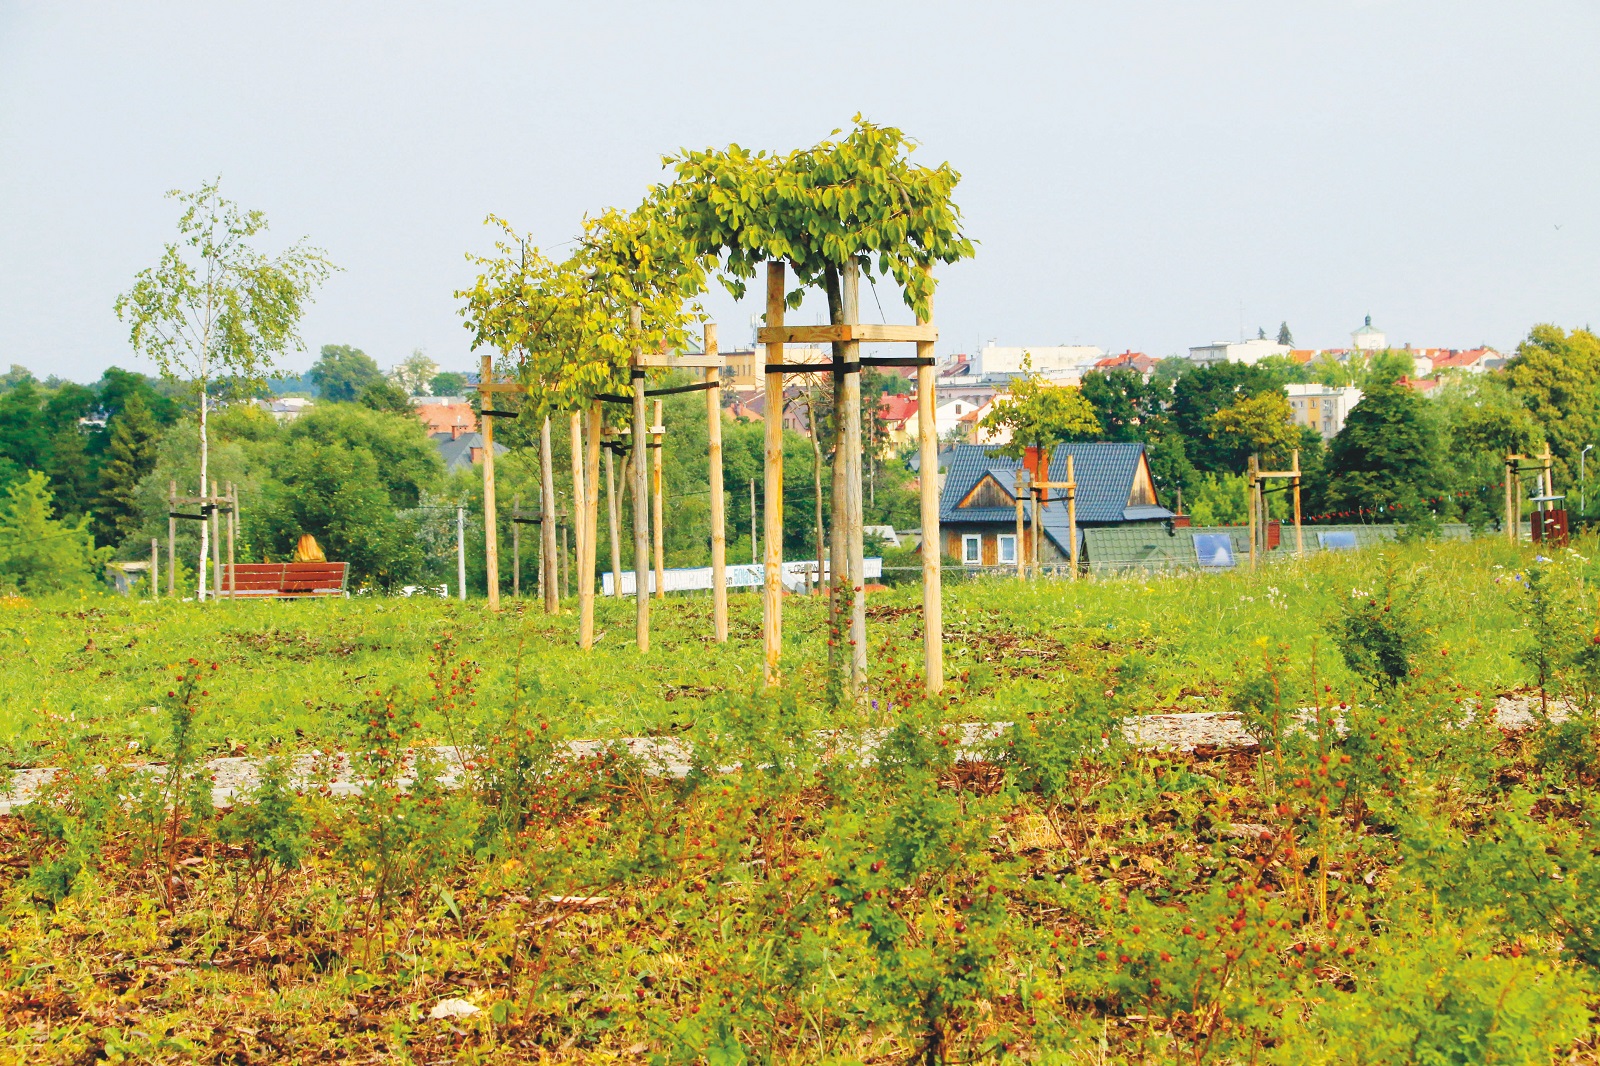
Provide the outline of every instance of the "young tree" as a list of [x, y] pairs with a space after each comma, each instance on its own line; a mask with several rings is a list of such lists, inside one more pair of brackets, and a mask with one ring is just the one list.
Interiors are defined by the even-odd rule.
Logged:
[[[220, 196], [215, 179], [193, 192], [168, 192], [184, 207], [178, 222], [179, 240], [166, 245], [159, 263], [138, 273], [133, 288], [117, 298], [114, 306], [120, 320], [129, 321], [132, 347], [152, 358], [166, 377], [186, 377], [197, 391], [199, 418], [199, 481], [204, 494], [209, 474], [208, 423], [212, 386], [221, 377], [259, 385], [276, 357], [303, 346], [297, 328], [305, 303], [334, 267], [322, 250], [299, 241], [275, 257], [257, 251], [253, 241], [268, 228], [264, 213], [244, 210]], [[198, 597], [204, 599], [210, 547], [207, 523], [202, 523], [198, 565]]]
[[1333, 509], [1379, 511], [1392, 519], [1396, 510], [1417, 512], [1422, 501], [1439, 491], [1439, 438], [1432, 414], [1424, 405], [1428, 402], [1403, 383], [1392, 381], [1376, 383], [1348, 415], [1344, 428], [1332, 440], [1327, 459], [1328, 484], [1325, 505]]
[[1046, 461], [1057, 444], [1067, 441], [1096, 439], [1101, 433], [1101, 425], [1094, 409], [1077, 388], [1052, 384], [1031, 371], [1031, 363], [1028, 373], [1014, 381], [1010, 392], [996, 399], [979, 423], [979, 427], [991, 431], [1009, 431], [1010, 440], [993, 451], [1012, 458], [1021, 458], [1027, 448], [1038, 448]]
[[1507, 365], [1506, 376], [1512, 390], [1532, 414], [1536, 423], [1541, 427], [1555, 457], [1555, 471], [1559, 484], [1570, 484], [1576, 480], [1578, 455], [1585, 445], [1600, 444], [1600, 337], [1586, 328], [1567, 332], [1554, 325], [1542, 324], [1534, 327]]
[[1277, 335], [1277, 344], [1293, 347], [1294, 342], [1292, 333], [1285, 320], [1280, 325]]
[[0, 502], [0, 584], [33, 594], [89, 587], [110, 553], [109, 549], [95, 549], [85, 518], [71, 523], [51, 519], [52, 500], [45, 474], [35, 471], [9, 486]]
[[127, 398], [120, 413], [111, 418], [107, 458], [100, 470], [99, 495], [94, 510], [93, 526], [96, 540], [105, 545], [119, 545], [144, 525], [137, 498], [138, 484], [155, 466], [160, 431], [140, 395], [135, 392]]
[[1301, 439], [1300, 429], [1294, 424], [1292, 411], [1284, 394], [1276, 390], [1241, 397], [1208, 418], [1208, 436], [1222, 453], [1234, 457], [1236, 464], [1241, 466], [1248, 455], [1254, 453], [1260, 455], [1264, 461], [1287, 461]]
[[1216, 441], [1211, 435], [1213, 415], [1241, 398], [1281, 390], [1282, 385], [1271, 370], [1240, 363], [1219, 363], [1195, 368], [1179, 378], [1174, 386], [1171, 413], [1174, 423], [1185, 438], [1193, 464], [1202, 471], [1235, 473], [1243, 462], [1240, 452]]
[[349, 403], [357, 401], [368, 386], [383, 381], [384, 377], [376, 362], [360, 349], [346, 345], [323, 345], [320, 350], [319, 358], [306, 375], [317, 389], [319, 398], [331, 403]]
[[421, 347], [413, 350], [411, 355], [391, 369], [389, 377], [391, 381], [409, 395], [427, 395], [430, 383], [439, 370], [438, 364], [424, 353]]

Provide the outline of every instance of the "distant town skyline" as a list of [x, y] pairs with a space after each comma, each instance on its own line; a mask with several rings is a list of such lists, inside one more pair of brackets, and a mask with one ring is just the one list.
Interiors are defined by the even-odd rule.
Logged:
[[[266, 9], [158, 4], [136, 8], [0, 4], [0, 362], [83, 381], [113, 364], [141, 369], [110, 306], [173, 235], [175, 212], [162, 193], [219, 175], [229, 198], [267, 213], [276, 243], [307, 235], [341, 266], [303, 322], [307, 350], [283, 364], [292, 372], [310, 367], [321, 344], [355, 344], [387, 368], [420, 347], [447, 370], [475, 364], [451, 294], [474, 276], [465, 253], [489, 249], [488, 212], [506, 217], [559, 257], [588, 213], [639, 202], [673, 150], [731, 143], [781, 150], [813, 143], [860, 113], [918, 137], [920, 162], [951, 162], [977, 259], [943, 272], [935, 309], [940, 355], [999, 346], [1092, 344], [1161, 357], [1290, 325], [1298, 348], [1343, 347], [1368, 313], [1395, 345], [1511, 350], [1537, 321], [1573, 328], [1593, 321], [1600, 287], [1600, 206], [1588, 187], [1600, 150], [1578, 131], [1600, 101], [1600, 77], [1581, 46], [1600, 37], [1600, 8], [1579, 2], [1515, 5], [1357, 0], [1287, 7], [1250, 1], [1221, 6], [1163, 3], [985, 10], [943, 3], [759, 8], [714, 3], [686, 11], [615, 5], [482, 5], [467, 9], [286, 3]], [[713, 289], [704, 302], [729, 343], [746, 341], [755, 305]], [[862, 292], [866, 316], [905, 319], [897, 291], [882, 282]], [[874, 48], [837, 48], [841, 20], [850, 38]], [[779, 69], [761, 64], [781, 41]]]

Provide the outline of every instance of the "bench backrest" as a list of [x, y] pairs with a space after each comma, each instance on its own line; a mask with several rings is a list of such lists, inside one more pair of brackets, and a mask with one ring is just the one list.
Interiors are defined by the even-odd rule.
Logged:
[[344, 594], [347, 578], [347, 564], [343, 562], [290, 562], [286, 563], [259, 563], [224, 565], [220, 593], [225, 597], [235, 590], [240, 597], [340, 596]]

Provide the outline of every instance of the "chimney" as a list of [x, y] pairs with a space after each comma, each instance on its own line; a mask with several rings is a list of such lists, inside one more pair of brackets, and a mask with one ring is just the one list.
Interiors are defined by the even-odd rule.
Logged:
[[461, 424], [457, 423], [452, 425], [450, 429], [452, 441], [459, 439], [462, 434], [464, 428]]

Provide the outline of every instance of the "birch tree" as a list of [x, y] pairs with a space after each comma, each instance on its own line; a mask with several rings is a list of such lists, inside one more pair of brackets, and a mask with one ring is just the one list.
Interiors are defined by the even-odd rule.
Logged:
[[[304, 348], [297, 325], [313, 292], [335, 268], [324, 252], [301, 239], [274, 257], [257, 249], [255, 240], [269, 228], [263, 212], [243, 209], [219, 194], [219, 180], [212, 180], [191, 193], [173, 189], [167, 195], [182, 205], [177, 240], [166, 245], [158, 264], [137, 273], [132, 289], [117, 298], [114, 307], [119, 319], [129, 323], [132, 348], [151, 358], [165, 377], [187, 380], [198, 393], [200, 495], [205, 495], [209, 472], [209, 415], [215, 384], [225, 378], [247, 388], [260, 386], [279, 355]], [[209, 523], [202, 522], [197, 573], [197, 599], [204, 600], [209, 552]]]

